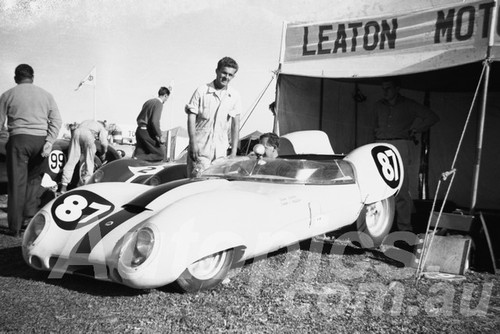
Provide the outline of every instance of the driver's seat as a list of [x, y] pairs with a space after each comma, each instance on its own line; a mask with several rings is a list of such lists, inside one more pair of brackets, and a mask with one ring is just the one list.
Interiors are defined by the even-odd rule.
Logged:
[[306, 154], [334, 155], [334, 152], [327, 134], [325, 132], [317, 130], [305, 130], [303, 131], [299, 131], [286, 134], [280, 137], [278, 153], [279, 156], [291, 155]]

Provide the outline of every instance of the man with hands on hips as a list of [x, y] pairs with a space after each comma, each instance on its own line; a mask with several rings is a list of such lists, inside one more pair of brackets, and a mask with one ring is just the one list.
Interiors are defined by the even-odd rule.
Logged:
[[8, 192], [8, 222], [10, 233], [14, 236], [18, 237], [24, 221], [34, 216], [39, 206], [37, 194], [41, 184], [43, 166], [45, 159], [50, 153], [52, 149], [52, 143], [57, 139], [62, 121], [57, 105], [51, 93], [33, 84], [34, 78], [34, 70], [30, 65], [21, 64], [16, 67], [14, 79], [17, 85], [3, 93], [0, 98], [0, 124], [4, 124], [6, 120], [9, 136], [6, 148], [7, 158]]

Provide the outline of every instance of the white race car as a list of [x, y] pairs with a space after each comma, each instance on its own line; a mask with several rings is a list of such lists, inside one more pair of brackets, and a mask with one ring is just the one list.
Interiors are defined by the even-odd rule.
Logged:
[[273, 159], [250, 157], [224, 161], [207, 169], [201, 178], [177, 180], [155, 186], [135, 183], [101, 183], [89, 184], [70, 191], [50, 202], [32, 219], [25, 233], [22, 248], [25, 261], [34, 269], [50, 271], [49, 277], [59, 277], [66, 273], [82, 274], [127, 285], [134, 288], [156, 288], [175, 282], [184, 291], [196, 291], [213, 287], [224, 279], [231, 265], [352, 224], [356, 224], [362, 247], [376, 247], [390, 231], [395, 211], [394, 196], [399, 190], [404, 176], [400, 155], [393, 145], [387, 144], [369, 144], [356, 149], [346, 156], [324, 155], [299, 155]]

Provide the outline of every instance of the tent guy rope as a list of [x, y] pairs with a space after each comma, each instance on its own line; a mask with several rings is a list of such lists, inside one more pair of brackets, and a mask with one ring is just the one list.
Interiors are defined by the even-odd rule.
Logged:
[[[466, 130], [470, 122], [470, 118], [472, 114], [483, 79], [485, 75], [487, 67], [490, 65], [488, 60], [483, 61], [483, 67], [468, 113], [455, 153], [454, 158], [451, 165], [450, 170], [442, 173], [437, 185], [435, 194], [428, 220], [421, 254], [415, 275], [417, 284], [422, 275], [424, 275], [425, 265], [433, 241], [443, 212], [444, 207], [449, 195], [456, 173], [456, 169], [455, 167], [458, 156], [461, 149]], [[451, 175], [451, 179], [446, 190], [446, 193], [441, 204], [434, 228], [430, 234], [432, 217], [436, 204], [442, 182], [445, 182]]]

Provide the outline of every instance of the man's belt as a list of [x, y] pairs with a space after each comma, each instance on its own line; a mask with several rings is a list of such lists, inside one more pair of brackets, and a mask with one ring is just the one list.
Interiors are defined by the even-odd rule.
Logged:
[[147, 127], [145, 126], [139, 126], [139, 129], [146, 130], [147, 130]]

